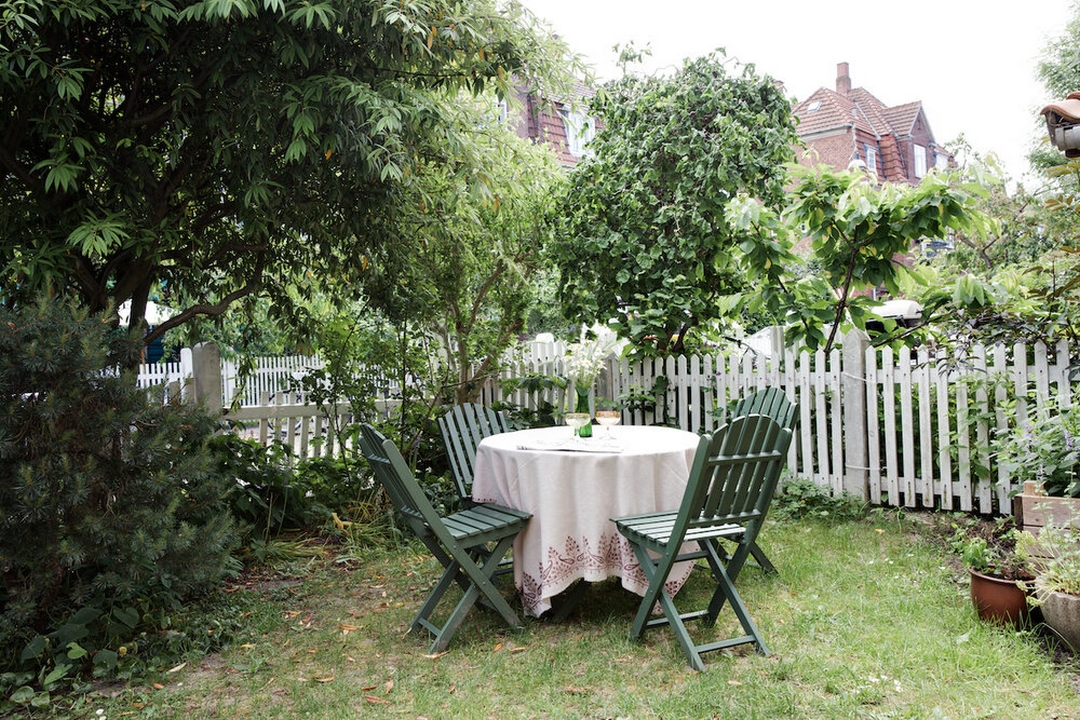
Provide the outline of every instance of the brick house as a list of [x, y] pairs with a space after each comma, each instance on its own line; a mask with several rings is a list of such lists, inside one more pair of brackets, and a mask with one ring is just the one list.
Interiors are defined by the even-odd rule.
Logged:
[[588, 153], [587, 144], [595, 135], [598, 125], [597, 120], [587, 114], [588, 101], [595, 95], [595, 89], [579, 82], [573, 86], [574, 101], [552, 100], [544, 98], [524, 87], [519, 87], [517, 93], [520, 110], [511, 120], [519, 137], [530, 139], [535, 143], [544, 143], [551, 147], [564, 167], [573, 167]]
[[896, 106], [888, 106], [864, 88], [852, 88], [847, 62], [837, 64], [835, 91], [822, 87], [795, 106], [794, 113], [799, 120], [798, 132], [806, 147], [798, 150], [798, 161], [805, 166], [824, 164], [839, 169], [850, 167], [864, 167], [876, 175], [879, 181], [917, 185], [929, 169], [953, 166], [956, 161], [949, 152], [936, 143], [920, 100]]

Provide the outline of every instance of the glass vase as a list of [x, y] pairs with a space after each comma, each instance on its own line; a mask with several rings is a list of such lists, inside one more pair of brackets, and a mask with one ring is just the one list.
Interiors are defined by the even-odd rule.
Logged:
[[[575, 412], [586, 413], [591, 414], [589, 403], [589, 396], [590, 388], [584, 385], [580, 386], [575, 385], [576, 397], [576, 403]], [[576, 433], [579, 437], [592, 437], [592, 426], [591, 422], [577, 428]]]

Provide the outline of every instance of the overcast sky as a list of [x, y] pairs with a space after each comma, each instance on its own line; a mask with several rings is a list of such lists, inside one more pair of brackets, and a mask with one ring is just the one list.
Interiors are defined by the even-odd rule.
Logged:
[[697, 57], [723, 46], [729, 55], [784, 83], [789, 95], [802, 100], [819, 87], [834, 89], [837, 63], [848, 62], [853, 87], [863, 87], [889, 106], [921, 101], [937, 143], [947, 143], [963, 133], [978, 152], [996, 152], [1015, 180], [1029, 170], [1025, 157], [1032, 144], [1046, 134], [1039, 110], [1051, 100], [1037, 78], [1036, 65], [1046, 41], [1060, 36], [1073, 14], [1074, 0], [989, 1], [985, 0], [912, 0], [884, 3], [867, 0], [782, 0], [734, 2], [719, 0], [521, 0], [533, 13], [547, 20], [574, 51], [585, 56], [602, 80], [618, 76], [612, 45], [630, 42], [653, 49], [647, 69], [677, 68], [685, 57]]

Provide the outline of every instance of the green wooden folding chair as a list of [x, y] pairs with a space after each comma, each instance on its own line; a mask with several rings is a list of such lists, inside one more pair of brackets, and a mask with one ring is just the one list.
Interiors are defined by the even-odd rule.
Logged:
[[[798, 419], [797, 411], [798, 405], [790, 401], [782, 389], [775, 387], [768, 387], [751, 393], [739, 400], [733, 413], [733, 417], [755, 414], [760, 414], [772, 418], [782, 428], [790, 429], [793, 433], [788, 436], [788, 443], [779, 449], [782, 453], [787, 454]], [[777, 573], [776, 567], [756, 542], [751, 547], [750, 552], [760, 568], [767, 573]]]
[[[734, 585], [758, 534], [785, 460], [780, 448], [790, 441], [791, 429], [781, 428], [773, 419], [759, 415], [749, 415], [736, 418], [712, 435], [702, 436], [679, 511], [613, 518], [619, 532], [628, 539], [649, 583], [634, 620], [630, 638], [640, 640], [646, 628], [666, 624], [672, 628], [692, 668], [705, 670], [701, 654], [751, 642], [762, 655], [768, 655], [767, 647]], [[677, 561], [705, 558], [717, 585], [707, 609], [680, 613], [664, 585]], [[707, 626], [713, 626], [725, 602], [729, 602], [746, 635], [696, 645], [688, 632], [685, 621], [702, 618]], [[737, 547], [729, 557], [719, 546], [719, 540], [736, 542]], [[657, 602], [663, 611], [662, 618], [649, 619]], [[697, 550], [682, 553], [682, 545], [695, 542]]]
[[451, 407], [438, 421], [455, 481], [460, 495], [465, 504], [470, 504], [477, 445], [487, 436], [507, 432], [509, 428], [505, 416], [489, 407], [474, 403], [467, 403]]
[[[429, 652], [433, 654], [445, 650], [471, 608], [480, 599], [495, 609], [511, 628], [522, 628], [522, 623], [493, 583], [492, 578], [501, 560], [509, 550], [513, 541], [532, 515], [491, 504], [475, 504], [464, 510], [445, 517], [439, 515], [428, 500], [396, 446], [372, 426], [366, 423], [361, 426], [360, 446], [375, 475], [397, 509], [412, 529], [444, 567], [444, 573], [432, 590], [410, 626], [411, 630], [427, 629], [435, 636]], [[432, 623], [432, 615], [448, 589], [456, 583], [463, 589], [463, 596], [441, 626]]]

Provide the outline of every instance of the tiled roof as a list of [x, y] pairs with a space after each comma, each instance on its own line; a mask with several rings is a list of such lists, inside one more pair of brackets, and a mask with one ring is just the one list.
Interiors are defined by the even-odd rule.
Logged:
[[922, 104], [918, 101], [885, 109], [884, 113], [891, 126], [896, 133], [902, 136], [911, 134], [913, 127], [918, 116], [922, 111]]
[[805, 136], [848, 127], [852, 127], [877, 137], [891, 133], [908, 134], [921, 108], [921, 102], [915, 102], [891, 108], [863, 88], [854, 88], [846, 97], [826, 88], [820, 88], [809, 97], [796, 105], [794, 111], [800, 122], [798, 129], [800, 135]]
[[804, 101], [796, 105], [794, 112], [800, 121], [798, 131], [801, 136], [805, 136], [842, 128], [856, 126], [860, 123], [864, 125], [866, 121], [854, 103], [840, 95], [825, 88], [821, 88]]
[[836, 90], [820, 87], [806, 99], [796, 104], [793, 111], [799, 122], [796, 130], [809, 149], [800, 152], [800, 163], [812, 165], [822, 163], [841, 169], [849, 166], [853, 160], [868, 161], [867, 148], [876, 149], [878, 175], [885, 181], [919, 183], [913, 173], [910, 145], [914, 142], [938, 151], [924, 113], [922, 103], [917, 101], [890, 107], [864, 88], [851, 88], [847, 63], [839, 63]]

